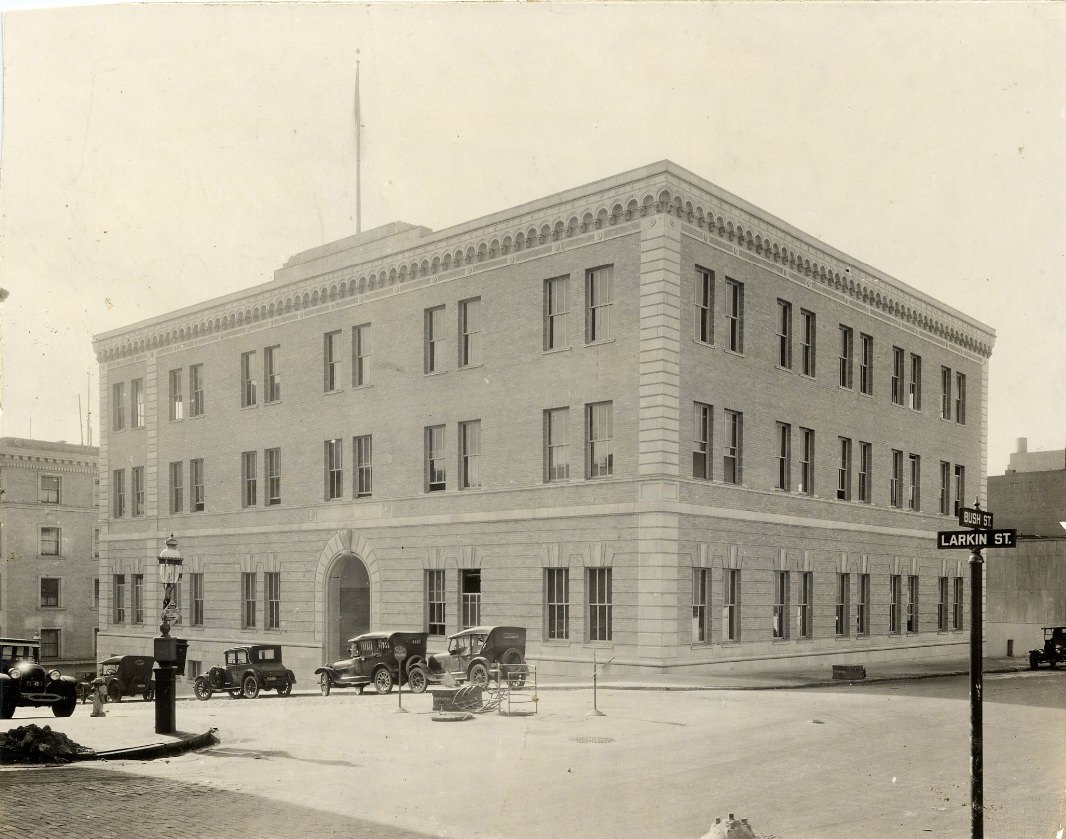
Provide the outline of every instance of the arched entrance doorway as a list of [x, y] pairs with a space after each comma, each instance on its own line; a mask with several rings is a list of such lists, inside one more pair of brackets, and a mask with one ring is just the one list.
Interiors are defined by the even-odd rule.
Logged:
[[340, 659], [346, 656], [346, 643], [348, 639], [369, 631], [371, 623], [370, 600], [370, 580], [367, 568], [361, 559], [353, 554], [347, 554], [338, 558], [332, 566], [328, 576], [328, 586], [326, 610], [326, 654]]

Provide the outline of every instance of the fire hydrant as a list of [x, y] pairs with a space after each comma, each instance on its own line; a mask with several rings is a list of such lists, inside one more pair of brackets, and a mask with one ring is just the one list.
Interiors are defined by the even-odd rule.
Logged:
[[105, 685], [105, 681], [102, 677], [98, 677], [92, 681], [93, 693], [93, 709], [91, 715], [93, 717], [103, 717], [107, 715], [104, 709]]

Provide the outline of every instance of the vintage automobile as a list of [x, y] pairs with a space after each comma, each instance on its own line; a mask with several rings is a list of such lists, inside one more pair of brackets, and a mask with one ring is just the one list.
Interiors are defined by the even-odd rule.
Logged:
[[140, 655], [111, 656], [99, 664], [99, 678], [103, 679], [106, 693], [106, 697], [109, 701], [118, 702], [125, 696], [140, 696], [147, 701], [151, 701], [154, 696], [153, 668], [154, 664], [152, 657]]
[[[348, 658], [316, 669], [322, 694], [327, 697], [333, 688], [356, 687], [360, 693], [371, 683], [379, 694], [389, 694], [394, 684], [402, 680], [413, 693], [423, 693], [427, 686], [426, 663], [426, 632], [371, 632], [348, 640]], [[396, 655], [397, 649], [402, 646], [404, 655], [402, 665]]]
[[1040, 663], [1046, 662], [1050, 668], [1055, 668], [1057, 664], [1062, 663], [1066, 664], [1066, 627], [1058, 626], [1054, 627], [1042, 627], [1045, 638], [1043, 648], [1029, 650], [1029, 665], [1031, 669], [1037, 669]]
[[197, 677], [194, 683], [194, 692], [197, 699], [204, 701], [209, 700], [213, 693], [225, 691], [233, 698], [256, 698], [262, 690], [276, 689], [280, 696], [289, 696], [296, 679], [292, 671], [284, 668], [281, 646], [270, 644], [250, 644], [224, 650], [224, 666], [214, 666], [205, 674]]
[[0, 719], [11, 719], [17, 707], [25, 706], [40, 707], [51, 707], [54, 717], [68, 717], [72, 715], [77, 704], [77, 681], [74, 677], [62, 675], [57, 669], [48, 670], [40, 664], [40, 640], [35, 638], [31, 640], [0, 638]]
[[447, 651], [430, 654], [427, 660], [429, 678], [431, 682], [465, 681], [486, 684], [498, 674], [524, 683], [524, 669], [520, 666], [525, 664], [526, 632], [525, 627], [505, 626], [479, 626], [470, 628], [449, 636]]

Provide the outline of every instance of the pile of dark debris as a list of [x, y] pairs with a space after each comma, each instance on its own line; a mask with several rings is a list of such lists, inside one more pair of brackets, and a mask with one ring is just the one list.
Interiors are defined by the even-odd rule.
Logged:
[[32, 724], [11, 729], [0, 738], [0, 764], [31, 763], [67, 763], [84, 755], [91, 754], [92, 750], [73, 741], [63, 733], [54, 731], [47, 725], [42, 727]]

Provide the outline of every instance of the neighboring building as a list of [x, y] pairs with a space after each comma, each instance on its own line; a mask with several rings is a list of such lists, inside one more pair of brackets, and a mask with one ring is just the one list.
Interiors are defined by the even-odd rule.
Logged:
[[[3, 383], [3, 348], [2, 319], [0, 319], [0, 418], [2, 418], [3, 392], [4, 392]], [[6, 289], [0, 288], [0, 303], [3, 303], [10, 294]]]
[[280, 642], [301, 681], [341, 652], [345, 638], [372, 629], [427, 629], [437, 640], [470, 624], [516, 623], [528, 628], [529, 652], [545, 672], [587, 672], [594, 653], [613, 659], [612, 672], [683, 672], [780, 666], [782, 660], [834, 661], [966, 654], [966, 556], [936, 549], [935, 531], [954, 526], [957, 507], [984, 488], [988, 363], [995, 337], [991, 328], [847, 256], [670, 162], [661, 162], [440, 231], [396, 223], [295, 255], [267, 283], [95, 337], [101, 385], [103, 639], [114, 653], [141, 651], [156, 627], [155, 555], [173, 531], [185, 557], [178, 635], [190, 639], [190, 675], [218, 660], [225, 645], [250, 638]]
[[1016, 549], [990, 552], [986, 558], [987, 648], [989, 655], [1022, 654], [1043, 644], [1042, 626], [1066, 626], [1066, 523], [1066, 450], [1028, 453], [1026, 438], [1018, 438], [1018, 452], [1011, 454], [1007, 473], [1001, 476], [988, 476], [988, 509], [993, 512], [996, 528], [1016, 528], [1019, 537]]
[[78, 664], [94, 669], [99, 608], [99, 510], [97, 504], [98, 449], [94, 447], [9, 437], [0, 439], [0, 598], [0, 637], [41, 637], [42, 660], [77, 669]]

